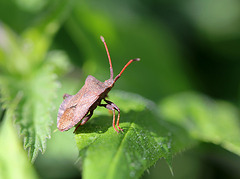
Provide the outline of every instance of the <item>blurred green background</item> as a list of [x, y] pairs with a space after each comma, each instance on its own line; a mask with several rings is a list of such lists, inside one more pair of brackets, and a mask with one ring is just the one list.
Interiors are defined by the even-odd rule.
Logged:
[[[141, 58], [141, 62], [131, 64], [116, 84], [114, 88], [139, 94], [157, 103], [164, 97], [186, 91], [196, 91], [207, 95], [215, 99], [227, 100], [239, 107], [240, 61], [240, 1], [234, 0], [174, 0], [170, 1], [162, 0], [149, 0], [115, 1], [105, 0], [101, 1], [93, 0], [74, 1], [72, 9], [67, 14], [63, 22], [54, 36], [49, 51], [58, 51], [59, 55], [56, 62], [59, 66], [63, 65], [67, 68], [65, 75], [59, 76], [58, 80], [70, 85], [58, 88], [56, 105], [60, 105], [64, 92], [72, 94], [79, 90], [86, 77], [90, 74], [103, 81], [109, 78], [109, 65], [104, 47], [99, 37], [103, 35], [107, 43], [112, 59], [114, 74], [118, 74], [128, 60], [137, 57]], [[178, 156], [173, 160], [174, 178], [240, 178], [240, 157], [212, 144], [204, 143]], [[77, 169], [81, 162], [77, 162], [77, 150], [72, 131], [64, 133], [55, 132], [47, 143], [47, 149], [45, 153], [37, 158], [34, 166], [40, 178], [78, 178], [82, 175]], [[38, 22], [57, 1], [35, 0], [0, 0], [0, 26], [6, 26], [17, 35], [22, 34], [25, 30]], [[144, 173], [143, 178], [173, 178], [164, 160], [160, 160], [157, 164]], [[70, 60], [69, 64], [62, 64], [58, 59], [65, 58]], [[0, 30], [0, 43], [5, 37]], [[57, 116], [57, 106], [52, 116]], [[52, 129], [56, 129], [55, 120]], [[74, 87], [69, 90], [69, 86]]]

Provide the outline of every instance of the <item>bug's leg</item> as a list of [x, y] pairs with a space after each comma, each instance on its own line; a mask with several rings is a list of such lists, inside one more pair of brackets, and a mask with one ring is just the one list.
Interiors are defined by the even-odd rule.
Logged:
[[113, 111], [113, 123], [112, 124], [116, 132], [118, 133], [120, 132], [116, 129], [115, 124], [115, 109], [111, 110]]
[[93, 115], [93, 111], [90, 111], [90, 114], [89, 114], [82, 119], [80, 125], [84, 125], [91, 117]]
[[115, 130], [115, 131], [119, 133], [120, 132], [116, 129], [115, 124], [115, 108], [110, 104], [101, 104], [98, 106], [103, 106], [108, 109], [113, 111], [113, 124], [112, 122], [113, 127]]
[[120, 114], [120, 110], [119, 108], [117, 121], [117, 126], [119, 130], [123, 131], [123, 129], [119, 127]]
[[118, 111], [117, 126], [117, 127], [119, 130], [123, 131], [123, 129], [119, 127], [120, 114], [120, 110], [116, 104], [112, 103], [111, 104], [115, 109], [116, 110]]
[[75, 133], [78, 128], [80, 125], [84, 125], [91, 117], [93, 115], [93, 111], [90, 111], [90, 114], [89, 114], [83, 118], [79, 124], [78, 124], [73, 133]]
[[119, 127], [120, 114], [120, 110], [117, 105], [112, 102], [105, 99], [103, 100], [107, 103], [109, 104], [107, 105], [111, 105], [114, 109], [118, 111], [117, 125], [117, 128], [122, 131], [124, 130]]

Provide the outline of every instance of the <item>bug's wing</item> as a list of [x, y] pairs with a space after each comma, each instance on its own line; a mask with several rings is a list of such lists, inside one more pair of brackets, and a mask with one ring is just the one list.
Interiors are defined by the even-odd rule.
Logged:
[[90, 106], [93, 106], [99, 98], [99, 95], [91, 91], [88, 91], [87, 95], [82, 98], [81, 99], [76, 107], [76, 111], [77, 111], [74, 115], [74, 119], [78, 121], [78, 122], [83, 118], [86, 116], [89, 111], [90, 110], [94, 110], [90, 108], [92, 107]]
[[[79, 122], [86, 116], [89, 111], [90, 107], [98, 100], [99, 96], [94, 93], [88, 89], [84, 87], [77, 93], [77, 94], [70, 99], [69, 100], [70, 103], [65, 103], [63, 102], [59, 109], [59, 113], [62, 109], [64, 111], [62, 115], [61, 116], [61, 112], [59, 115], [57, 126], [60, 131], [63, 131], [68, 130], [74, 126]], [[79, 102], [75, 103], [73, 103], [77, 101]]]
[[69, 103], [74, 96], [75, 95], [69, 95], [68, 97], [64, 99], [64, 100], [60, 106], [58, 111], [57, 122], [58, 124], [61, 117], [69, 105]]
[[78, 100], [78, 103], [76, 107], [76, 113], [74, 113], [74, 120], [76, 120], [76, 124], [77, 123], [85, 117], [90, 110], [94, 110], [100, 102], [103, 97], [104, 92], [107, 88], [105, 85], [105, 84], [98, 80], [94, 77], [90, 75], [86, 79], [84, 87], [81, 89], [84, 89], [84, 92], [82, 93], [81, 94], [80, 100]]
[[75, 98], [75, 95], [71, 95], [73, 96], [69, 96], [66, 98], [64, 100], [60, 106], [58, 111], [57, 122], [57, 126], [60, 131], [62, 131], [70, 129], [71, 128], [66, 129], [67, 127], [68, 125], [69, 127], [69, 122], [73, 121], [72, 120], [72, 116], [73, 117], [76, 104], [73, 103], [72, 100], [73, 99]]
[[70, 98], [64, 99], [67, 101], [64, 101], [60, 107], [63, 112], [62, 116], [60, 112], [59, 117], [60, 115], [57, 126], [60, 131], [64, 131], [69, 129], [71, 128], [81, 121], [88, 113], [90, 109], [93, 110], [92, 106], [99, 100], [99, 96], [106, 90], [106, 88], [103, 83], [99, 81], [95, 78], [93, 76], [89, 75], [86, 80], [84, 85], [77, 94]]

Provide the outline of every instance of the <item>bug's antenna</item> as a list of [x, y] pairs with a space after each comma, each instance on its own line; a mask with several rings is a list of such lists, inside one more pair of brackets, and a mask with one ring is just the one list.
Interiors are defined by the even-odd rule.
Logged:
[[110, 79], [113, 79], [113, 71], [112, 64], [110, 56], [107, 45], [103, 36], [100, 36], [101, 39], [104, 44], [107, 54], [109, 60], [110, 70]]
[[114, 82], [115, 83], [120, 77], [123, 72], [127, 67], [128, 66], [134, 61], [140, 61], [140, 58], [135, 58], [137, 59], [133, 59], [129, 60], [129, 61], [123, 68], [119, 74], [115, 77]]

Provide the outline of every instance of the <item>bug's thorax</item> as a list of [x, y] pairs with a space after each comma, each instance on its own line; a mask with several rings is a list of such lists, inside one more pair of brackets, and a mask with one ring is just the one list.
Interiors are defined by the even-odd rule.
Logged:
[[[107, 97], [108, 92], [111, 90], [114, 85], [114, 83], [115, 83], [113, 79], [111, 79], [111, 78], [103, 82], [100, 81], [94, 77], [90, 75], [89, 75], [86, 80], [85, 83], [84, 87], [82, 88], [86, 88], [88, 92], [90, 92], [99, 96], [100, 99], [102, 99], [106, 97]], [[80, 91], [79, 92], [80, 94]]]
[[110, 78], [110, 79], [104, 81], [105, 88], [105, 92], [103, 93], [105, 93], [105, 97], [107, 97], [108, 92], [111, 90], [114, 85], [114, 83], [115, 83], [113, 79]]

